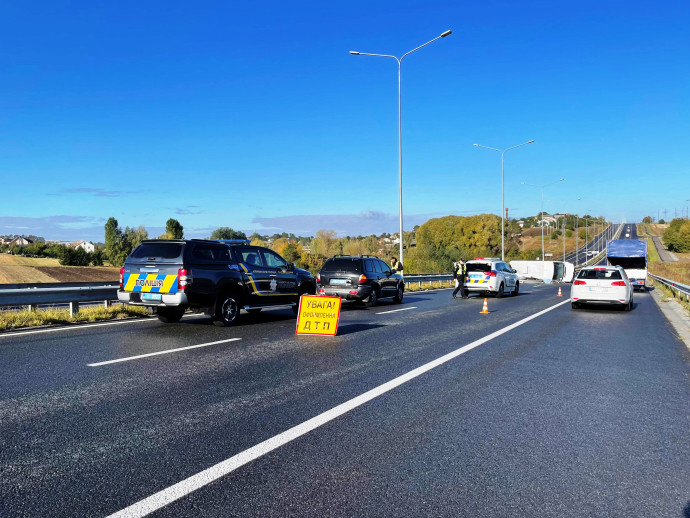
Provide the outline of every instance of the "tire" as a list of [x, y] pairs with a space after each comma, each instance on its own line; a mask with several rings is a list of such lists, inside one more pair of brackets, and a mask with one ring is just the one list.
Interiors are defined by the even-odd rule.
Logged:
[[180, 321], [185, 311], [184, 307], [159, 307], [155, 309], [159, 320], [164, 323], [175, 323]]
[[238, 296], [232, 292], [228, 292], [220, 295], [217, 300], [216, 307], [216, 311], [213, 318], [213, 323], [220, 327], [225, 327], [230, 326], [236, 323], [240, 314], [241, 304]]
[[631, 297], [630, 301], [625, 305], [624, 310], [629, 312], [630, 311], [633, 309], [633, 298]]
[[367, 300], [365, 304], [369, 307], [373, 307], [377, 305], [379, 296], [378, 289], [377, 287], [373, 286], [370, 295]]
[[575, 302], [571, 302], [571, 308], [574, 309], [579, 309], [580, 307], [579, 303]]
[[501, 283], [497, 292], [496, 293], [495, 297], [498, 298], [503, 298], [504, 294], [504, 287], [503, 283]]
[[513, 292], [512, 291], [512, 296], [518, 296], [519, 290], [519, 282], [516, 282]]
[[402, 302], [404, 294], [404, 289], [402, 283], [400, 283], [397, 288], [396, 294], [393, 298], [393, 302], [397, 304], [399, 304]]

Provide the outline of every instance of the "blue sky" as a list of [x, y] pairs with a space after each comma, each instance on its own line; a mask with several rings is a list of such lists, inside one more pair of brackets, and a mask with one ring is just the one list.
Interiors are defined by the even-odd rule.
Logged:
[[105, 220], [114, 215], [122, 227], [144, 225], [152, 236], [159, 234], [170, 216], [182, 222], [187, 237], [206, 237], [219, 226], [270, 234], [285, 231], [308, 236], [325, 227], [345, 236], [398, 231], [397, 65], [393, 59], [349, 55], [348, 50], [400, 55], [450, 29], [454, 33], [410, 55], [403, 62], [403, 201], [405, 230], [436, 216], [500, 212], [500, 154], [471, 146], [475, 143], [502, 149], [533, 139], [537, 142], [506, 153], [505, 201], [511, 216], [533, 215], [540, 210], [539, 190], [521, 185], [566, 180], [545, 190], [545, 211], [591, 213], [615, 220], [637, 221], [644, 216], [685, 211], [690, 195], [690, 3], [683, 0], [579, 2], [529, 1], [355, 1], [341, 2], [30, 2], [3, 3], [0, 10], [0, 234], [37, 234], [49, 239], [102, 239]]

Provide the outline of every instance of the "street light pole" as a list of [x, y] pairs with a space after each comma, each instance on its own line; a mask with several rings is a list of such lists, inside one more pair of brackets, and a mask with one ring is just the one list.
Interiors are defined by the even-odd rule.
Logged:
[[419, 46], [404, 54], [399, 58], [393, 55], [389, 55], [351, 51], [350, 54], [354, 55], [358, 55], [382, 57], [387, 57], [395, 59], [398, 65], [398, 144], [399, 150], [398, 154], [399, 204], [399, 262], [403, 264], [403, 217], [402, 194], [402, 134], [401, 111], [401, 64], [403, 59], [408, 55], [439, 39], [444, 38], [452, 33], [453, 31], [447, 30], [435, 38]]
[[504, 155], [506, 151], [528, 144], [535, 143], [534, 139], [521, 144], [502, 150], [495, 148], [477, 144], [472, 144], [475, 146], [493, 150], [501, 153], [501, 201], [502, 205], [501, 214], [501, 259], [505, 261], [504, 244], [504, 222], [505, 214], [504, 191]]
[[558, 181], [543, 185], [538, 185], [530, 184], [525, 182], [521, 182], [521, 184], [537, 188], [539, 188], [541, 192], [541, 202], [540, 221], [541, 231], [542, 253], [542, 263], [545, 259], [544, 248], [544, 233], [543, 226], [544, 228], [543, 213], [543, 196], [544, 188], [555, 184], [564, 181], [564, 177], [558, 180]]

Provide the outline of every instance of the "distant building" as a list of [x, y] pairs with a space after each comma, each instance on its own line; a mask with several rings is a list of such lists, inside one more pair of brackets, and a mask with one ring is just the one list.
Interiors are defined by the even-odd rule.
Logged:
[[69, 246], [75, 249], [80, 248], [84, 249], [87, 253], [93, 253], [95, 249], [95, 247], [92, 242], [87, 242], [83, 240], [79, 240], [81, 241], [76, 241], [69, 244]]
[[13, 239], [9, 242], [10, 247], [20, 247], [20, 248], [33, 244], [33, 241], [27, 238], [21, 237], [23, 236], [18, 236]]

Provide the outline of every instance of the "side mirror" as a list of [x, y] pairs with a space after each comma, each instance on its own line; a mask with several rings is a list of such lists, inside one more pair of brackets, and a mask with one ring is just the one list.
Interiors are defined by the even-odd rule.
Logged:
[[295, 268], [295, 264], [291, 262], [288, 262], [286, 266], [286, 270], [289, 271], [293, 271]]
[[511, 273], [517, 273], [517, 270], [515, 269], [511, 269]]

